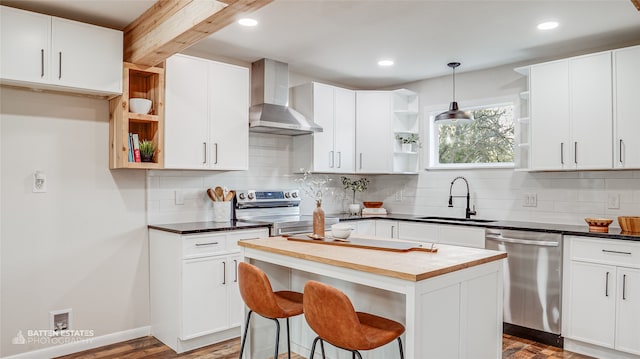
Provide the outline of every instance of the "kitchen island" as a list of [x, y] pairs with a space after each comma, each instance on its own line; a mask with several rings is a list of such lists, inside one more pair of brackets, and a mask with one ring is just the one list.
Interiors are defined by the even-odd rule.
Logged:
[[[292, 241], [282, 237], [239, 241], [243, 260], [262, 268], [268, 275], [275, 290], [289, 289], [302, 292], [307, 280], [317, 280], [337, 287], [348, 295], [357, 311], [364, 311], [383, 316], [403, 323], [407, 327], [403, 339], [406, 359], [435, 358], [502, 358], [502, 259], [507, 258], [505, 253], [481, 249], [442, 245], [437, 245], [438, 253], [420, 252], [395, 252]], [[274, 326], [272, 322], [256, 318], [251, 325], [246, 358], [266, 358], [273, 349]], [[308, 358], [314, 335], [301, 315], [292, 319], [291, 339], [293, 351]], [[363, 358], [371, 359], [398, 358], [397, 346], [392, 343], [384, 347], [363, 353]], [[329, 346], [325, 349], [329, 358], [350, 358], [350, 353]], [[286, 351], [286, 340], [281, 340], [280, 353]], [[286, 331], [280, 337], [286, 339]]]

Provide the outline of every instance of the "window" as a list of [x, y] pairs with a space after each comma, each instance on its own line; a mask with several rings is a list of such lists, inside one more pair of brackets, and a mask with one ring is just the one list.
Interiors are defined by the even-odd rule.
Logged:
[[430, 145], [430, 168], [468, 168], [513, 167], [514, 161], [514, 102], [510, 102], [473, 107], [464, 109], [472, 112], [475, 120], [468, 124], [458, 125], [433, 123], [435, 116], [446, 109], [433, 110], [429, 112]]

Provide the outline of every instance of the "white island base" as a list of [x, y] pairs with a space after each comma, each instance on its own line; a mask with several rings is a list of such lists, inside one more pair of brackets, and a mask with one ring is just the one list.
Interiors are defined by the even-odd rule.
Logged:
[[[406, 359], [436, 358], [441, 359], [498, 359], [502, 357], [502, 260], [506, 254], [479, 249], [440, 245], [438, 253], [413, 252], [401, 253], [330, 246], [295, 242], [280, 238], [245, 241], [240, 243], [244, 260], [261, 268], [267, 273], [275, 290], [289, 289], [302, 292], [307, 280], [317, 280], [336, 287], [345, 292], [352, 301], [356, 310], [383, 316], [403, 323], [407, 329], [402, 338]], [[275, 327], [272, 321], [253, 316], [244, 358], [257, 359], [273, 356]], [[291, 319], [291, 350], [308, 358], [315, 335], [301, 315]], [[360, 352], [365, 359], [384, 359], [399, 358], [397, 340], [381, 348]], [[351, 353], [325, 345], [327, 357], [334, 359], [351, 359]], [[286, 352], [286, 324], [281, 320], [280, 353]], [[317, 358], [322, 356], [317, 346]]]

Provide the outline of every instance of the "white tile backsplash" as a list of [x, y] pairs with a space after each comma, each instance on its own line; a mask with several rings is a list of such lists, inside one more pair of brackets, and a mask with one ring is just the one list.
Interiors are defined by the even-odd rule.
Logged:
[[[372, 181], [367, 192], [357, 194], [357, 201], [384, 201], [384, 206], [389, 212], [415, 215], [464, 216], [465, 198], [454, 199], [454, 208], [447, 208], [450, 183], [456, 176], [463, 176], [468, 179], [472, 198], [471, 203], [476, 205], [479, 218], [572, 224], [583, 225], [585, 217], [603, 217], [614, 218], [620, 215], [640, 215], [640, 171], [539, 172], [535, 173], [519, 172], [508, 169], [484, 169], [480, 170], [453, 170], [423, 171], [418, 175], [365, 175]], [[292, 137], [266, 134], [250, 133], [249, 171], [179, 171], [175, 170], [149, 171], [147, 176], [148, 190], [147, 194], [149, 223], [173, 223], [211, 220], [212, 206], [205, 193], [206, 189], [218, 185], [234, 189], [264, 189], [286, 187], [299, 188], [296, 180], [302, 176], [291, 165]], [[351, 193], [345, 193], [341, 186], [340, 175], [331, 175], [333, 194], [324, 198], [323, 207], [327, 213], [345, 212], [351, 200]], [[620, 195], [620, 209], [608, 209], [606, 204], [611, 193]], [[303, 197], [301, 212], [310, 215], [315, 205], [313, 199]], [[537, 194], [537, 207], [523, 207], [525, 193]], [[453, 195], [466, 195], [465, 182], [457, 181], [453, 189]], [[184, 205], [175, 205], [175, 190], [183, 191]], [[401, 201], [396, 200], [397, 191], [402, 191]], [[615, 220], [612, 226], [618, 226]]]

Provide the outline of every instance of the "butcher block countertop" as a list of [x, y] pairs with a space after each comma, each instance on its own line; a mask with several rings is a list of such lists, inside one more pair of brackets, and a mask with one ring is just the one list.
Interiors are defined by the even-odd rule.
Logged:
[[[271, 237], [269, 238], [238, 241], [238, 245], [241, 247], [259, 250], [365, 272], [397, 278], [410, 281], [419, 281], [490, 262], [506, 258], [507, 253], [482, 249], [437, 244], [437, 253], [423, 252], [394, 252], [390, 251], [337, 246], [288, 240], [283, 237]], [[396, 239], [373, 237], [366, 237], [372, 239], [402, 241]], [[424, 244], [419, 242], [401, 241], [404, 242]]]

